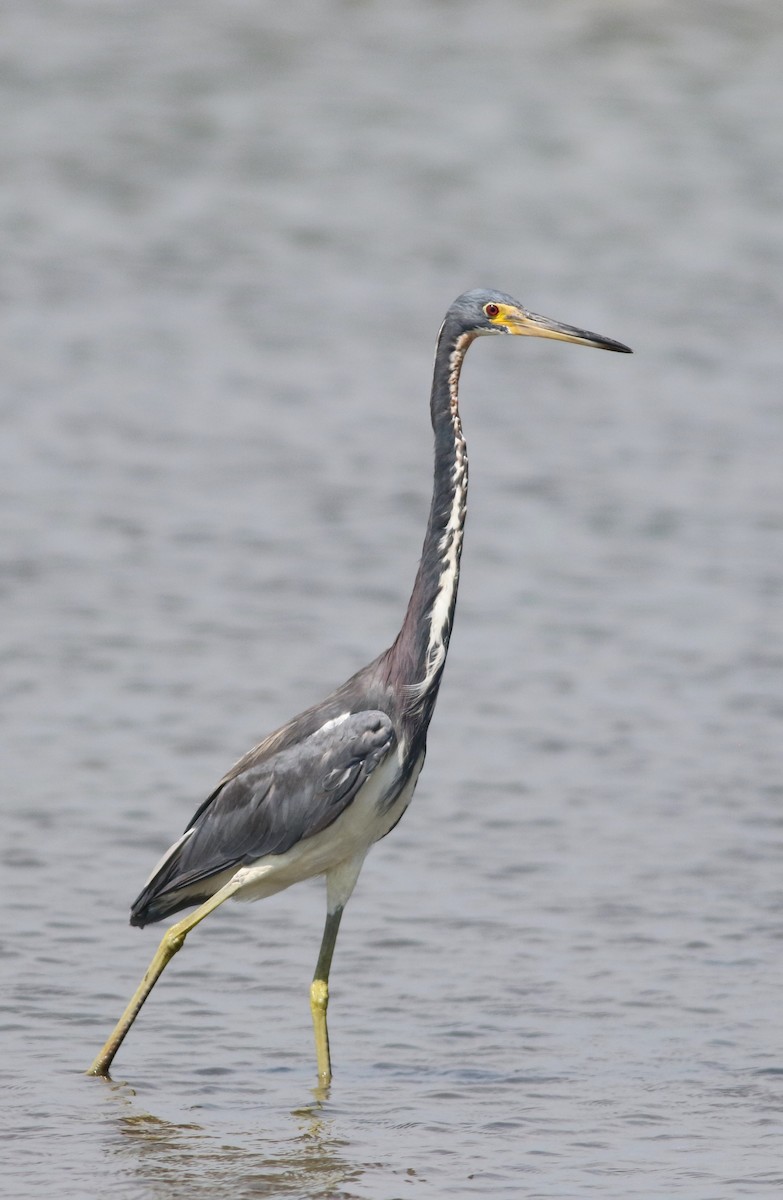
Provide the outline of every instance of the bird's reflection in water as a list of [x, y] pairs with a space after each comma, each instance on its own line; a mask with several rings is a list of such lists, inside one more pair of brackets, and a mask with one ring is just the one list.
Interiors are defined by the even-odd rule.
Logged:
[[[326, 1089], [315, 1089], [313, 1102], [292, 1112], [288, 1132], [266, 1132], [260, 1124], [254, 1129], [251, 1121], [233, 1133], [224, 1126], [215, 1130], [198, 1123], [173, 1123], [147, 1112], [125, 1111], [117, 1116], [118, 1150], [127, 1171], [131, 1155], [137, 1160], [132, 1168], [148, 1194], [159, 1200], [180, 1200], [185, 1195], [191, 1200], [215, 1200], [218, 1196], [247, 1197], [302, 1196], [351, 1198], [350, 1184], [356, 1184], [365, 1171], [345, 1156], [346, 1142], [334, 1135], [333, 1122], [324, 1110]], [[118, 1099], [126, 1101], [128, 1110], [133, 1107], [133, 1091], [123, 1084], [113, 1086]]]

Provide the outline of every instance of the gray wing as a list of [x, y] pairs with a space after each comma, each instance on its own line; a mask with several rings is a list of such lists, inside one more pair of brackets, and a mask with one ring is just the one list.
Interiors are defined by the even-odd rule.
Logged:
[[131, 908], [131, 924], [144, 926], [209, 897], [227, 873], [270, 854], [281, 854], [327, 827], [350, 805], [368, 778], [393, 747], [395, 736], [390, 718], [380, 710], [345, 715], [329, 721], [301, 740], [283, 748], [227, 779], [198, 811], [185, 835], [171, 848]]

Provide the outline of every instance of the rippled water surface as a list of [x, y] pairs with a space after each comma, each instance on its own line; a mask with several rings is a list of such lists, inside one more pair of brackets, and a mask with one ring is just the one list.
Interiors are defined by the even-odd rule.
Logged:
[[[350, 1200], [447, 1197], [729, 1200], [783, 1194], [783, 885], [783, 424], [780, 280], [783, 275], [783, 9], [772, 0], [498, 1], [130, 3], [7, 1], [3, 11], [1, 172], [0, 635], [3, 734], [0, 1190], [16, 1200], [320, 1197]], [[534, 309], [631, 343], [635, 357], [608, 356], [550, 342], [484, 341], [470, 351], [461, 397], [471, 456], [471, 499], [457, 627], [417, 799], [399, 829], [372, 852], [344, 921], [332, 975], [331, 1031], [336, 1074], [329, 1096], [315, 1094], [308, 991], [323, 920], [322, 884], [305, 885], [253, 907], [226, 906], [195, 933], [152, 997], [105, 1082], [82, 1076], [151, 958], [160, 929], [130, 930], [126, 910], [151, 868], [228, 765], [261, 735], [333, 687], [392, 640], [406, 603], [429, 503], [430, 437], [426, 407], [434, 334], [452, 297], [477, 284], [509, 290]]]

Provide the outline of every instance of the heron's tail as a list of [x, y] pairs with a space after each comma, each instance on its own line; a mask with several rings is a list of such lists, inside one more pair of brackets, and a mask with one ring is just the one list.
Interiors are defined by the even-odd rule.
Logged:
[[142, 927], [166, 919], [185, 908], [198, 905], [206, 901], [218, 888], [197, 892], [193, 891], [184, 896], [180, 890], [156, 896], [150, 887], [146, 887], [133, 903], [131, 907], [130, 922], [131, 926]]
[[188, 869], [189, 843], [195, 827], [191, 826], [181, 838], [171, 846], [155, 868], [141, 892], [131, 906], [130, 925], [140, 927], [163, 920], [186, 908], [202, 904], [218, 891], [235, 874], [236, 862], [218, 871], [206, 869]]

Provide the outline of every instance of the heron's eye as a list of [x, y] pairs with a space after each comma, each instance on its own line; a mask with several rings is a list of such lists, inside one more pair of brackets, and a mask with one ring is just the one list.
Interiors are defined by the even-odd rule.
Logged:
[[499, 306], [495, 303], [491, 302], [484, 305], [484, 311], [487, 316], [491, 318], [495, 318], [499, 313]]

